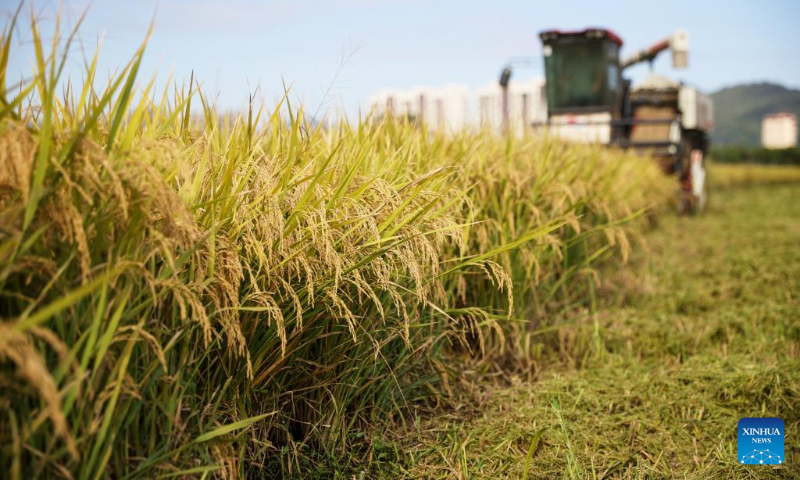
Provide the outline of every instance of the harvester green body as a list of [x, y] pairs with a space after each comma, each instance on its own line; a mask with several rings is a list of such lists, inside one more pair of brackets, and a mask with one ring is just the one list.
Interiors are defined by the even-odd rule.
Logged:
[[683, 30], [625, 59], [620, 58], [622, 39], [607, 28], [567, 32], [555, 30], [542, 32], [540, 36], [543, 46], [549, 128], [552, 134], [571, 141], [596, 142], [645, 153], [656, 158], [666, 173], [679, 177], [681, 211], [696, 211], [703, 207], [706, 197], [704, 160], [708, 145], [708, 133], [712, 125], [712, 107], [710, 99], [695, 89], [669, 79], [651, 74], [642, 84], [632, 87], [631, 82], [623, 77], [624, 70], [641, 62], [651, 62], [661, 52], [671, 49], [674, 68], [686, 67], [688, 54], [688, 35]]

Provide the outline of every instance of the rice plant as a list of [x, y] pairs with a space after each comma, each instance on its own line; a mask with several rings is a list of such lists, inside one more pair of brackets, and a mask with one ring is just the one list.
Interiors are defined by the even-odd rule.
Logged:
[[638, 226], [632, 219], [666, 201], [674, 188], [648, 160], [590, 146], [567, 146], [547, 137], [501, 137], [487, 131], [443, 135], [407, 119], [375, 118], [328, 127], [313, 123], [287, 96], [273, 108], [251, 103], [241, 115], [221, 114], [195, 81], [154, 92], [154, 81], [142, 86], [137, 81], [146, 43], [100, 89], [96, 85], [98, 52], [89, 60], [81, 83], [61, 76], [76, 29], [62, 37], [56, 22], [52, 45], [45, 45], [35, 19], [29, 21], [37, 61], [27, 81], [8, 85], [8, 61], [17, 15], [4, 31], [0, 54], [0, 222], [0, 462], [12, 477], [122, 478], [211, 474], [224, 477], [302, 474], [302, 457], [308, 449], [334, 456], [346, 452], [354, 431], [390, 416], [405, 416], [413, 406], [446, 401], [462, 358], [524, 367], [534, 347], [536, 329], [565, 309], [585, 307], [593, 263], [614, 253], [624, 258]]

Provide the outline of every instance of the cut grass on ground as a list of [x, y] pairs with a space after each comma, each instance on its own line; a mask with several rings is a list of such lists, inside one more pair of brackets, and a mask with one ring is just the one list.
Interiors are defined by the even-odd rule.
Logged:
[[[796, 247], [800, 234], [800, 187], [794, 185], [731, 189], [717, 194], [707, 213], [695, 218], [664, 217], [661, 226], [649, 235], [650, 255], [640, 252], [627, 271], [611, 275], [601, 291], [604, 303], [597, 316], [602, 350], [594, 352], [579, 370], [569, 365], [570, 354], [554, 352], [539, 381], [489, 389], [487, 404], [477, 414], [452, 412], [419, 423], [414, 432], [398, 436], [395, 448], [403, 453], [400, 471], [391, 472], [414, 478], [527, 478], [639, 478], [646, 477], [733, 478], [800, 477], [797, 437], [800, 430], [800, 303], [800, 250]], [[786, 426], [786, 463], [781, 466], [743, 466], [736, 463], [736, 426], [740, 417], [782, 417]], [[592, 328], [560, 331], [565, 349]], [[387, 474], [387, 464], [377, 464], [378, 474]]]

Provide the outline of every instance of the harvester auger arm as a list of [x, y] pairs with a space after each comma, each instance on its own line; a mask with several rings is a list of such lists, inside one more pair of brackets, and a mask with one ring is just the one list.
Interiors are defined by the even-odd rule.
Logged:
[[672, 51], [672, 62], [674, 68], [685, 68], [688, 64], [688, 51], [689, 41], [687, 32], [681, 29], [663, 40], [649, 47], [639, 51], [621, 62], [621, 69], [625, 69], [629, 67], [646, 61], [651, 62], [662, 52], [668, 49]]

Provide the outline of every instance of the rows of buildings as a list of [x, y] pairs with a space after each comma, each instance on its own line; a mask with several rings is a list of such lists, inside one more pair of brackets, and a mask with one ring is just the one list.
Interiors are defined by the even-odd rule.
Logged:
[[[387, 89], [378, 92], [368, 98], [370, 112], [376, 115], [390, 114], [422, 120], [429, 125], [448, 131], [454, 131], [469, 127], [484, 127], [501, 129], [503, 121], [503, 104], [502, 91], [497, 82], [493, 82], [473, 90], [464, 85], [453, 84], [438, 88], [425, 86], [420, 86], [406, 90], [398, 89]], [[534, 78], [527, 80], [517, 81], [512, 80], [509, 85], [509, 121], [511, 128], [522, 130], [523, 126], [547, 122], [547, 111], [544, 84], [544, 78]]]

